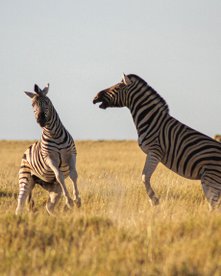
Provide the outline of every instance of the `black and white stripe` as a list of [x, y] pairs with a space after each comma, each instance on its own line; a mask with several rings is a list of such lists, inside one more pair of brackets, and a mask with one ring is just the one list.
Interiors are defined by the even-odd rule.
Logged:
[[66, 199], [66, 204], [69, 209], [73, 206], [73, 201], [68, 192], [64, 181], [69, 175], [73, 183], [75, 202], [80, 208], [81, 201], [77, 185], [76, 156], [76, 150], [73, 138], [65, 128], [62, 123], [51, 101], [46, 95], [48, 93], [49, 85], [42, 90], [36, 85], [34, 88], [35, 93], [29, 92], [25, 92], [32, 100], [32, 104], [36, 120], [42, 128], [42, 135], [41, 140], [31, 145], [25, 152], [23, 156], [19, 173], [19, 186], [18, 205], [16, 211], [16, 215], [22, 212], [26, 198], [28, 201], [31, 208], [33, 206], [33, 202], [31, 199], [31, 192], [37, 182], [39, 184], [44, 188], [49, 191], [49, 197], [46, 208], [49, 213], [53, 212], [54, 208], [62, 193]]
[[209, 137], [189, 127], [170, 116], [168, 106], [164, 99], [150, 86], [138, 76], [132, 74], [130, 75], [124, 75], [121, 82], [113, 86], [98, 93], [94, 99], [93, 103], [101, 102], [100, 108], [104, 109], [108, 107], [128, 107], [131, 113], [137, 129], [139, 145], [144, 152], [148, 154], [143, 171], [142, 178], [145, 184], [147, 192], [153, 204], [159, 204], [159, 199], [155, 194], [150, 184], [150, 179], [158, 163], [161, 162], [167, 167], [180, 175], [190, 179], [197, 179], [201, 180], [204, 193], [212, 208], [218, 206], [221, 193], [221, 144]]

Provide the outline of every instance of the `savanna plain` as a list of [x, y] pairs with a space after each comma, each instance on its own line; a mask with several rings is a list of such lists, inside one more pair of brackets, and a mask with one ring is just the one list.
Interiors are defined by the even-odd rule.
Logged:
[[[46, 191], [36, 185], [33, 194], [35, 205], [34, 212], [25, 212], [23, 216], [17, 217], [14, 214], [17, 202], [18, 186], [18, 172], [22, 155], [25, 150], [33, 141], [0, 141], [0, 275], [171, 275], [221, 275], [221, 214], [217, 211], [209, 212], [207, 203], [203, 195], [199, 181], [191, 181], [180, 177], [167, 169], [163, 165], [159, 165], [152, 178], [152, 184], [161, 201], [160, 205], [151, 208], [141, 178], [141, 174], [145, 159], [145, 155], [140, 150], [135, 141], [76, 141], [78, 153], [77, 160], [77, 168], [79, 176], [78, 185], [82, 200], [82, 207], [64, 211], [64, 197], [58, 204], [55, 217], [49, 216], [46, 211], [45, 204], [48, 196]], [[72, 183], [67, 179], [68, 190], [72, 193]]]

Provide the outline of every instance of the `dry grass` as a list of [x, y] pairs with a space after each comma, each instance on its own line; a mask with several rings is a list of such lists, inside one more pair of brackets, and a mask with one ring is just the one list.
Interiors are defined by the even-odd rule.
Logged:
[[[170, 275], [221, 275], [221, 214], [217, 212], [209, 213], [207, 204], [204, 199], [199, 182], [186, 180], [174, 174], [160, 164], [152, 179], [153, 186], [162, 200], [158, 207], [150, 207], [141, 178], [141, 173], [145, 158], [135, 142], [116, 142], [90, 141], [77, 143], [78, 157], [79, 188], [81, 193], [83, 204], [80, 209], [75, 208], [71, 211], [63, 213], [64, 200], [60, 201], [56, 218], [48, 216], [44, 207], [47, 197], [47, 193], [39, 187], [35, 187], [34, 196], [38, 212], [28, 213], [21, 217], [14, 216], [18, 186], [17, 175], [21, 158], [24, 151], [31, 142], [13, 142], [1, 141], [0, 146], [0, 275]], [[67, 182], [70, 190], [71, 185]]]

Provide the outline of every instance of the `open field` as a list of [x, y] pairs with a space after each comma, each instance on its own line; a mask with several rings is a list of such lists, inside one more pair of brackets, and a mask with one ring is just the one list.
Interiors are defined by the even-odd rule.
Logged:
[[[210, 213], [198, 181], [189, 181], [174, 174], [160, 164], [152, 178], [153, 186], [162, 201], [158, 207], [150, 207], [144, 187], [141, 181], [141, 172], [146, 158], [137, 146], [136, 142], [92, 141], [77, 142], [78, 158], [79, 188], [82, 199], [82, 205], [80, 209], [74, 208], [73, 211], [63, 212], [64, 201], [63, 197], [57, 208], [57, 217], [49, 217], [44, 208], [48, 193], [40, 187], [36, 187], [33, 193], [37, 210], [34, 214], [26, 212], [24, 216], [18, 218], [14, 214], [18, 189], [18, 172], [20, 161], [24, 151], [32, 142], [28, 141], [20, 142], [0, 141], [0, 275], [170, 275], [221, 275], [221, 213], [215, 212]], [[70, 181], [67, 185], [71, 191]]]

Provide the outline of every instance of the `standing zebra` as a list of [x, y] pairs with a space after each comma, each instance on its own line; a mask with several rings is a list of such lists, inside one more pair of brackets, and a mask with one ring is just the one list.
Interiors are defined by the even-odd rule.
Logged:
[[105, 109], [108, 107], [128, 107], [131, 113], [138, 132], [138, 142], [140, 147], [147, 155], [145, 164], [142, 175], [142, 179], [145, 184], [146, 190], [152, 204], [155, 205], [159, 203], [159, 200], [152, 188], [150, 183], [150, 179], [160, 161], [168, 168], [182, 176], [191, 179], [200, 179], [204, 193], [212, 208], [219, 206], [219, 200], [221, 193], [221, 144], [201, 133], [181, 123], [170, 115], [168, 106], [164, 99], [151, 87], [143, 80], [134, 74], [129, 75], [124, 75], [122, 81], [113, 86], [98, 93], [93, 102], [94, 104], [100, 102], [100, 108]]
[[36, 120], [42, 128], [42, 136], [41, 140], [31, 145], [25, 152], [23, 156], [19, 173], [19, 188], [18, 203], [16, 211], [16, 215], [22, 212], [26, 199], [31, 206], [33, 202], [31, 199], [31, 194], [36, 182], [49, 191], [49, 198], [46, 207], [47, 211], [51, 214], [62, 193], [66, 200], [66, 206], [70, 209], [73, 205], [73, 201], [70, 196], [65, 185], [64, 179], [69, 176], [72, 180], [75, 192], [74, 193], [75, 201], [78, 207], [82, 204], [77, 186], [76, 155], [76, 148], [72, 137], [63, 125], [51, 101], [46, 95], [48, 93], [49, 85], [42, 90], [35, 84], [34, 89], [35, 93], [29, 92], [25, 92], [32, 100], [32, 104]]

